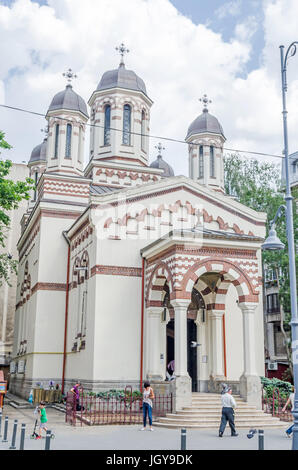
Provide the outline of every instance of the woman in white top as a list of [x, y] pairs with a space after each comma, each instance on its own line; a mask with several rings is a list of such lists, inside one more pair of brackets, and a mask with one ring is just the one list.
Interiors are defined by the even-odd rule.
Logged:
[[[292, 388], [292, 393], [290, 393], [290, 394], [287, 401], [285, 405], [282, 409], [282, 412], [286, 412], [285, 411], [289, 403], [291, 403], [292, 406], [291, 411], [295, 410], [294, 409], [294, 403], [295, 389], [293, 385]], [[288, 437], [291, 437], [291, 435], [293, 431], [294, 424], [293, 424], [285, 431]]]
[[152, 387], [151, 387], [149, 382], [144, 382], [143, 401], [143, 428], [141, 428], [142, 431], [146, 429], [146, 423], [147, 413], [148, 415], [149, 423], [150, 427], [150, 431], [153, 431], [152, 424], [152, 401], [154, 398], [154, 393]]

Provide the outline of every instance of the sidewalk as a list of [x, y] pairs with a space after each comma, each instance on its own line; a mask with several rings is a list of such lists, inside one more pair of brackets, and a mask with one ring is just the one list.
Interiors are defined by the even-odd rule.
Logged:
[[[52, 408], [47, 408], [49, 428], [55, 435], [55, 439], [51, 439], [51, 450], [58, 450], [180, 450], [181, 434], [179, 430], [155, 428], [154, 432], [146, 431], [140, 432], [140, 426], [130, 425], [121, 426], [117, 425], [73, 427], [65, 423], [65, 414]], [[258, 450], [258, 437], [247, 439], [248, 430], [240, 429], [238, 437], [230, 437], [230, 431], [227, 427], [223, 438], [219, 438], [216, 430], [187, 430], [187, 450]], [[45, 439], [39, 440], [30, 440], [36, 417], [33, 413], [33, 409], [16, 409], [6, 404], [3, 410], [3, 416], [0, 443], [0, 450], [8, 450], [11, 444], [13, 421], [18, 418], [18, 426], [16, 446], [19, 450], [21, 424], [26, 422], [25, 450], [43, 450], [45, 446]], [[286, 437], [284, 430], [280, 429], [265, 429], [265, 450], [291, 450], [292, 440]], [[5, 416], [9, 416], [8, 443], [2, 443]]]

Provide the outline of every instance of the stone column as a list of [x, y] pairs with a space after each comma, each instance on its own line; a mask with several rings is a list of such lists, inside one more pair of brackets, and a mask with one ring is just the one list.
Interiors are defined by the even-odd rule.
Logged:
[[163, 380], [160, 371], [160, 353], [161, 349], [160, 340], [161, 316], [163, 308], [161, 307], [149, 307], [146, 311], [147, 316], [148, 320], [148, 346], [147, 350], [148, 356], [148, 370], [147, 375], [148, 379], [153, 380]]
[[208, 314], [211, 321], [212, 355], [212, 361], [211, 376], [213, 380], [217, 380], [224, 381], [224, 375], [223, 360], [224, 356], [223, 345], [223, 318], [224, 312], [218, 311], [212, 311]]
[[254, 324], [255, 310], [258, 304], [243, 303], [238, 305], [242, 311], [243, 317], [243, 336], [244, 358], [244, 371], [240, 379], [240, 396], [244, 398], [249, 403], [255, 405], [259, 409], [261, 409], [261, 383], [259, 375], [257, 373], [255, 347], [255, 328]]
[[191, 405], [191, 381], [187, 369], [187, 350], [188, 346], [187, 341], [187, 311], [190, 301], [186, 299], [176, 299], [171, 301], [175, 314], [174, 318], [175, 324], [175, 335], [174, 339], [175, 343], [175, 372], [176, 379], [175, 383], [176, 391], [176, 400], [175, 402], [176, 410], [180, 410], [183, 407]]
[[197, 314], [197, 318], [196, 318], [195, 322], [197, 326], [197, 342], [201, 345], [197, 349], [197, 359], [198, 373], [197, 377], [198, 383], [198, 392], [208, 392], [209, 372], [208, 353], [207, 346], [206, 323], [207, 317], [207, 313], [205, 310], [205, 321], [202, 321], [202, 315], [204, 310], [200, 309]]

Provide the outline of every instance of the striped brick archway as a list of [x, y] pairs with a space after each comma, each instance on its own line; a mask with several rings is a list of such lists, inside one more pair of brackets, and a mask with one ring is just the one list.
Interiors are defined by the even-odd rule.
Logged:
[[167, 264], [163, 262], [159, 262], [155, 267], [153, 271], [150, 276], [146, 291], [146, 307], [158, 307], [162, 306], [164, 293], [164, 287], [167, 282], [171, 294], [173, 290], [173, 281], [172, 274]]
[[258, 292], [256, 292], [251, 283], [247, 274], [232, 262], [209, 258], [193, 264], [185, 274], [181, 284], [181, 296], [186, 299], [190, 299], [192, 290], [197, 281], [203, 274], [213, 272], [221, 275], [221, 282], [215, 287], [215, 296], [213, 296], [213, 302], [211, 302], [211, 289], [207, 287], [202, 293], [203, 295], [208, 297], [207, 308], [217, 310], [225, 310], [225, 298], [230, 284], [234, 285], [238, 293], [239, 303], [243, 303], [247, 302], [256, 303], [258, 302]]

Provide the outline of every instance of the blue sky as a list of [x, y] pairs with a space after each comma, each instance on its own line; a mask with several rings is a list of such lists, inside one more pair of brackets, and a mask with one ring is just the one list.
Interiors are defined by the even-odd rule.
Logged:
[[222, 35], [223, 41], [230, 41], [234, 36], [236, 26], [250, 17], [255, 18], [257, 28], [252, 38], [252, 52], [250, 61], [246, 65], [246, 71], [248, 72], [259, 67], [261, 59], [261, 52], [264, 46], [264, 34], [263, 23], [264, 17], [262, 5], [262, 0], [229, 0], [225, 1], [221, 0], [170, 0], [173, 5], [184, 15], [190, 18], [196, 24], [205, 24], [214, 31]]
[[[283, 146], [282, 130], [279, 44], [288, 44], [297, 38], [298, 0], [56, 0], [0, 0], [0, 103], [27, 109], [45, 114], [54, 95], [66, 86], [62, 74], [70, 66], [78, 76], [73, 88], [87, 102], [100, 80], [103, 73], [118, 66], [119, 59], [114, 47], [123, 41], [130, 50], [125, 64], [145, 81], [148, 94], [153, 101], [150, 126], [152, 135], [184, 141], [189, 125], [203, 111], [199, 99], [205, 92], [212, 101], [208, 111], [219, 119], [227, 139], [226, 147], [281, 155]], [[8, 141], [13, 147], [9, 156], [15, 161], [29, 160], [32, 149], [44, 139], [40, 131], [46, 124], [44, 118], [0, 108], [0, 129], [4, 129]], [[289, 88], [288, 95], [290, 144], [292, 152], [298, 149], [298, 114], [297, 110], [298, 84], [296, 77], [298, 62], [296, 57], [289, 68]], [[174, 167], [176, 174], [187, 174], [188, 149], [186, 144], [176, 144], [166, 141], [165, 159]], [[156, 159], [155, 147], [159, 140], [151, 139], [149, 161]], [[86, 141], [86, 162], [89, 157]], [[46, 4], [49, 8], [39, 8]]]

